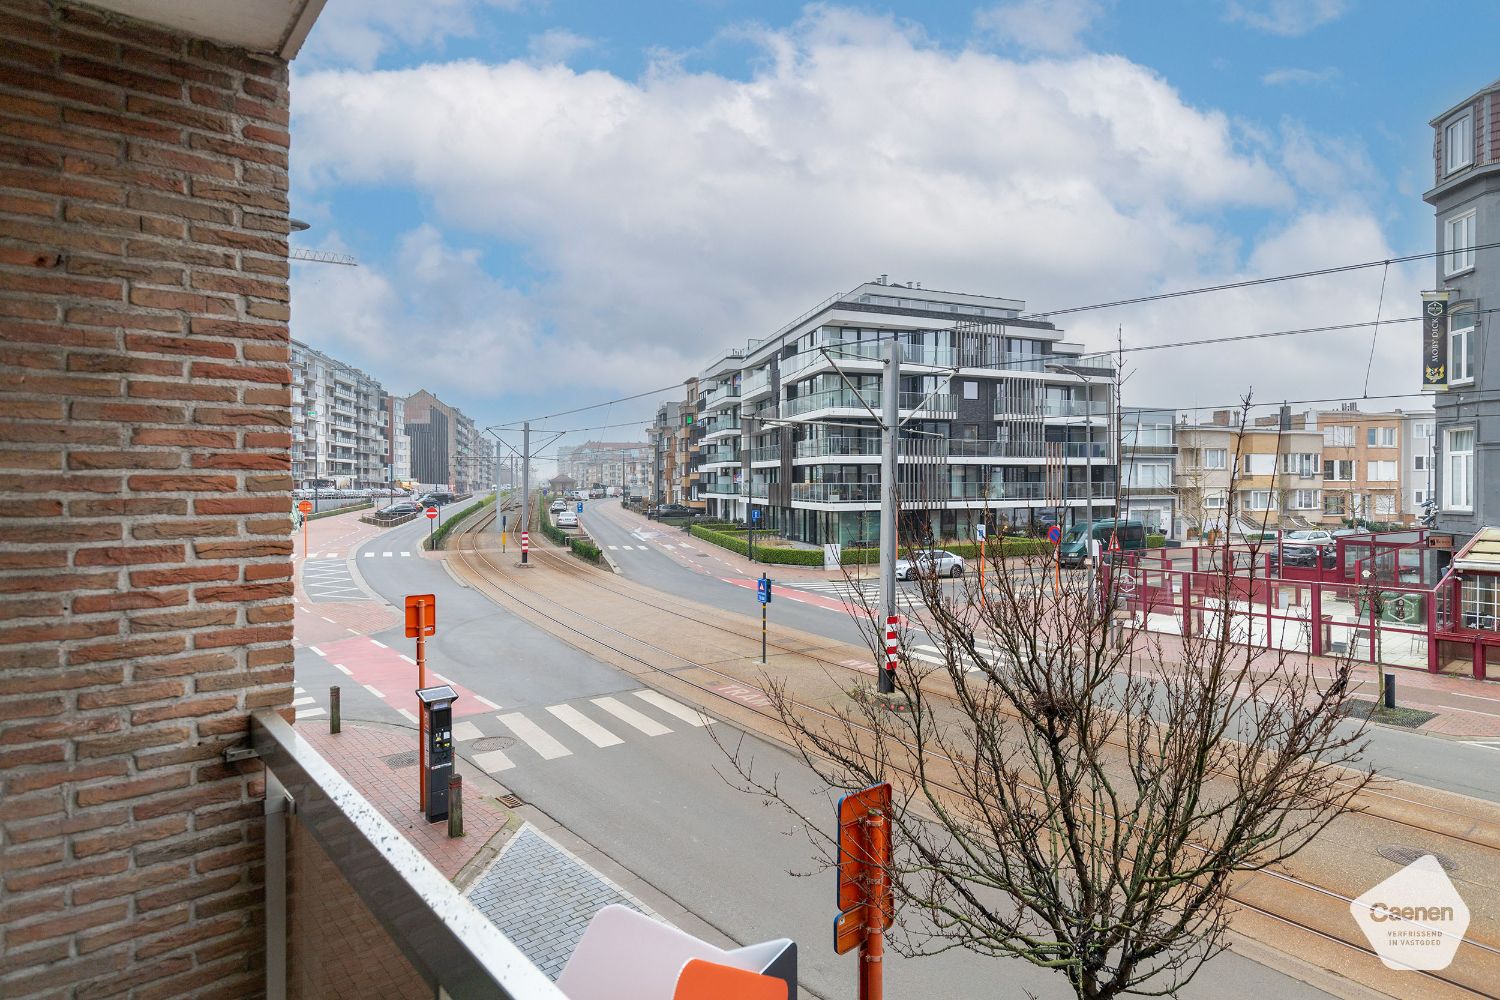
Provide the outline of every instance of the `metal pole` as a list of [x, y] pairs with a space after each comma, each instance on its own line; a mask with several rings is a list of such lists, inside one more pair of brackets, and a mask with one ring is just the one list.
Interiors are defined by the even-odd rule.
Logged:
[[1090, 568], [1088, 579], [1088, 594], [1090, 614], [1094, 613], [1097, 568], [1094, 557], [1094, 518], [1092, 478], [1092, 392], [1090, 380], [1086, 376], [1082, 376], [1086, 390], [1086, 442], [1085, 446], [1086, 466], [1086, 520], [1088, 526], [1086, 530], [1086, 552], [1089, 558]]
[[[762, 661], [763, 665], [767, 663], [767, 602], [762, 601], [761, 605], [762, 611]], [[767, 574], [763, 573], [761, 578], [764, 582]]]
[[859, 1000], [883, 1000], [883, 934], [888, 907], [889, 881], [889, 831], [885, 815], [879, 809], [871, 812], [866, 822], [869, 838], [869, 854], [874, 866], [866, 909], [866, 938], [860, 954]]
[[[530, 499], [530, 478], [529, 474], [531, 461], [530, 444], [530, 421], [523, 423], [522, 476], [521, 521], [521, 529], [524, 539], [529, 531]], [[523, 545], [521, 557], [521, 565], [528, 565], [528, 547]]]
[[[881, 478], [881, 520], [879, 542], [881, 593], [885, 620], [889, 621], [897, 615], [896, 574], [897, 545], [898, 467], [897, 457], [899, 421], [900, 348], [894, 333], [885, 345], [885, 367], [883, 383], [883, 428]], [[889, 693], [894, 692], [894, 679], [886, 664], [882, 662], [878, 675], [878, 692]]]
[[330, 686], [330, 734], [337, 734], [341, 732], [341, 693], [339, 685]]
[[455, 771], [450, 774], [448, 783], [449, 805], [447, 832], [449, 838], [463, 837], [462, 788], [462, 777]]
[[[419, 807], [425, 816], [427, 805], [426, 748], [426, 708], [419, 703]], [[425, 669], [425, 637], [419, 628], [416, 638], [416, 664], [418, 672], [418, 688], [426, 688]], [[419, 621], [425, 620], [425, 616], [419, 611]]]
[[264, 823], [265, 867], [263, 876], [265, 896], [265, 930], [266, 960], [265, 995], [268, 1000], [287, 1000], [287, 816], [289, 800], [284, 788], [274, 774], [268, 768], [265, 773]]

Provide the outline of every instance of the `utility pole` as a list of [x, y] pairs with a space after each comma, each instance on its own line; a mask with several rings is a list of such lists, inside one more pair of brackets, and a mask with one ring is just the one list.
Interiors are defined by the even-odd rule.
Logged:
[[[525, 421], [523, 425], [522, 468], [521, 531], [524, 539], [529, 538], [530, 491], [530, 467], [531, 463], [530, 442], [530, 421]], [[521, 565], [528, 565], [529, 546], [522, 545]]]
[[497, 437], [495, 447], [494, 479], [495, 493], [495, 530], [503, 535], [505, 526], [503, 516], [500, 512], [502, 508], [501, 497], [501, 489], [502, 443]]
[[[883, 416], [881, 514], [879, 545], [882, 602], [886, 620], [886, 633], [891, 632], [897, 622], [896, 564], [898, 548], [897, 541], [897, 511], [899, 495], [898, 460], [900, 349], [896, 334], [892, 333], [885, 346], [882, 410]], [[878, 675], [878, 691], [882, 693], [894, 692], [894, 679], [888, 663], [881, 665]]]

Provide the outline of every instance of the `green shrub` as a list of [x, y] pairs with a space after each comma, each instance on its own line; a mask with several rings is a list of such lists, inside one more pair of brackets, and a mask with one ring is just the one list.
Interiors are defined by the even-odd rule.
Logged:
[[1166, 546], [1166, 537], [1161, 534], [1148, 534], [1146, 538], [1146, 543], [1148, 548], [1162, 548]]
[[597, 564], [602, 560], [602, 551], [590, 538], [569, 538], [568, 545], [574, 555], [585, 560]]
[[457, 525], [470, 515], [496, 502], [494, 493], [468, 506], [446, 520], [422, 542], [425, 549], [431, 550], [442, 549], [445, 540]]

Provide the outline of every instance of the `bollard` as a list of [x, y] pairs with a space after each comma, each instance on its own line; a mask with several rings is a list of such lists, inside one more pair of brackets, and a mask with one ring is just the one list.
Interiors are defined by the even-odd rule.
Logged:
[[1396, 697], [1395, 692], [1396, 678], [1393, 673], [1385, 673], [1384, 705], [1386, 709], [1396, 709]]
[[340, 689], [338, 685], [330, 686], [330, 734], [340, 734]]
[[449, 798], [448, 809], [448, 837], [454, 838], [463, 836], [462, 791], [462, 780], [460, 775], [455, 772], [450, 775], [448, 784]]

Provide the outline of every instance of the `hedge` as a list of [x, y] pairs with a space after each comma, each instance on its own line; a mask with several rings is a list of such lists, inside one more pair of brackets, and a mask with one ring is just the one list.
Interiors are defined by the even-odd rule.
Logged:
[[423, 547], [428, 550], [441, 549], [446, 538], [457, 524], [475, 512], [494, 503], [496, 496], [492, 493], [487, 497], [472, 504], [446, 519], [429, 537], [423, 540]]
[[[823, 556], [821, 551], [796, 548], [768, 547], [756, 547], [756, 561], [769, 564], [823, 566]], [[708, 528], [701, 524], [695, 524], [689, 529], [694, 536], [748, 557], [749, 549], [747, 538], [740, 534], [733, 534]]]
[[1159, 534], [1148, 534], [1146, 537], [1146, 543], [1148, 548], [1164, 548], [1166, 545], [1166, 536]]
[[319, 511], [305, 516], [305, 520], [309, 521], [370, 508], [375, 506], [373, 500], [348, 505], [328, 510]]
[[[1020, 537], [1006, 537], [1000, 543], [1005, 558], [1018, 558], [1050, 552], [1053, 546], [1045, 540]], [[865, 565], [879, 563], [879, 552], [877, 548], [842, 549], [841, 559], [842, 565]], [[979, 553], [978, 543], [958, 543], [936, 544], [930, 547], [944, 550], [965, 558], [977, 558]], [[985, 552], [986, 558], [993, 557], [996, 543], [991, 541], [986, 543]]]
[[567, 534], [553, 524], [547, 504], [542, 502], [538, 507], [538, 517], [542, 532], [545, 536], [559, 545], [567, 547], [574, 555], [589, 562], [597, 564], [602, 561], [602, 552], [598, 545], [589, 538], [572, 536]]

